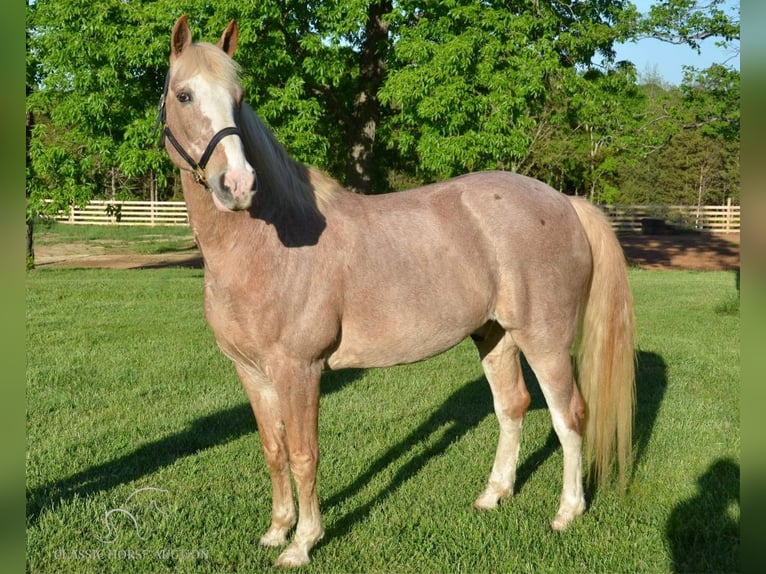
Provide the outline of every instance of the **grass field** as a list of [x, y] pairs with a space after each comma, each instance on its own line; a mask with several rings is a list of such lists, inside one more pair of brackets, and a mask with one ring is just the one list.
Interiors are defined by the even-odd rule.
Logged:
[[[515, 497], [494, 512], [479, 513], [470, 509], [490, 470], [498, 431], [486, 382], [470, 342], [427, 362], [384, 370], [344, 371], [324, 376], [321, 410], [319, 490], [326, 532], [306, 572], [466, 573], [485, 572], [726, 572], [739, 570], [739, 320], [737, 284], [733, 273], [653, 272], [631, 270], [639, 332], [636, 440], [636, 465], [627, 493], [622, 497], [609, 488], [588, 493], [589, 509], [566, 533], [552, 533], [547, 527], [556, 510], [561, 483], [561, 453], [536, 383], [528, 379], [534, 402], [526, 420]], [[232, 366], [218, 351], [201, 313], [202, 271], [183, 268], [133, 271], [87, 270], [37, 270], [27, 274], [27, 569], [31, 572], [259, 572], [268, 570], [279, 552], [256, 543], [269, 524], [270, 486], [253, 419]]]

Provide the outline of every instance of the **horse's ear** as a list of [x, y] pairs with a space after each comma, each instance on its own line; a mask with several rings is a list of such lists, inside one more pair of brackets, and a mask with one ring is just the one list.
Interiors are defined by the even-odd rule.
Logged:
[[238, 27], [236, 21], [232, 19], [223, 33], [217, 45], [221, 49], [231, 57], [232, 57], [236, 49], [238, 38]]
[[179, 57], [184, 50], [192, 43], [192, 36], [188, 21], [187, 15], [182, 15], [176, 22], [173, 28], [171, 38], [171, 61], [172, 61]]

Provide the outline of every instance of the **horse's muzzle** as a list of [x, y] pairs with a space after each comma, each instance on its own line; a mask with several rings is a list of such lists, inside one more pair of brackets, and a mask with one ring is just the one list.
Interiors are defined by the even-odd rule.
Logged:
[[250, 208], [255, 192], [255, 173], [249, 166], [245, 169], [228, 170], [219, 176], [211, 178], [209, 182], [215, 206], [222, 211], [242, 211]]

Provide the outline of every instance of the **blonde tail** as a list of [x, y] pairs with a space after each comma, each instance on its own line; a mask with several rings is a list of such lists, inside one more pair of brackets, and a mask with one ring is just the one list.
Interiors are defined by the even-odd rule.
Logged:
[[623, 251], [609, 222], [600, 209], [581, 198], [571, 197], [572, 203], [585, 230], [592, 251], [593, 265], [590, 289], [581, 324], [581, 331], [576, 353], [579, 386], [587, 407], [585, 436], [584, 461], [590, 479], [592, 472], [597, 483], [604, 483], [611, 474], [615, 460], [620, 483], [624, 487], [626, 471], [632, 459], [632, 432], [635, 397], [635, 328], [632, 296], [629, 285]]

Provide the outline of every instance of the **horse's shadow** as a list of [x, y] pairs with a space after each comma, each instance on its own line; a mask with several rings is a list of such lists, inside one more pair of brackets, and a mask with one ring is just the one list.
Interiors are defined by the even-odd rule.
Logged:
[[[491, 392], [485, 378], [480, 377], [457, 390], [432, 414], [401, 441], [387, 450], [362, 474], [350, 484], [323, 502], [326, 507], [333, 507], [358, 494], [371, 479], [401, 459], [403, 463], [387, 485], [368, 501], [345, 514], [329, 526], [325, 541], [345, 535], [369, 515], [373, 508], [399, 489], [406, 482], [420, 472], [431, 459], [444, 453], [449, 446], [462, 438], [493, 411]], [[634, 469], [643, 459], [667, 384], [665, 363], [661, 356], [641, 351], [638, 355], [636, 383], [637, 403], [634, 434]], [[534, 473], [559, 447], [558, 439], [552, 427], [544, 443], [522, 460], [517, 469], [514, 492], [519, 492]], [[545, 400], [534, 375], [522, 356], [524, 378], [532, 399], [530, 410], [546, 408]], [[425, 450], [408, 459], [408, 453], [437, 433], [442, 433], [440, 438]], [[594, 494], [594, 485], [589, 485], [585, 496], [592, 498]]]
[[[246, 402], [197, 419], [186, 429], [162, 439], [142, 445], [132, 452], [108, 462], [96, 465], [67, 477], [32, 489], [27, 492], [27, 522], [35, 522], [44, 508], [52, 507], [138, 480], [183, 458], [225, 443], [256, 431], [251, 408]], [[462, 438], [493, 412], [491, 392], [485, 378], [480, 377], [458, 389], [434, 412], [404, 439], [387, 450], [367, 470], [351, 483], [321, 503], [328, 508], [357, 495], [372, 477], [400, 461], [401, 466], [389, 483], [367, 502], [351, 510], [329, 526], [326, 540], [344, 535], [369, 514], [371, 510], [422, 470], [430, 459], [444, 453], [449, 446]], [[636, 464], [643, 457], [666, 386], [664, 361], [657, 354], [641, 352], [639, 356], [637, 383], [638, 408], [636, 418]], [[551, 430], [544, 443], [521, 462], [517, 470], [516, 491], [520, 491], [531, 476], [559, 447], [555, 433]], [[355, 369], [325, 374], [321, 384], [324, 395], [341, 390], [346, 385], [361, 377], [364, 371]], [[523, 362], [524, 376], [532, 398], [531, 409], [545, 408], [545, 401], [534, 376], [527, 364]], [[409, 453], [439, 432], [439, 438], [425, 450], [415, 455]]]
[[[493, 412], [492, 396], [485, 377], [480, 377], [466, 384], [453, 393], [441, 406], [397, 444], [392, 446], [351, 483], [322, 503], [327, 508], [333, 507], [358, 494], [370, 480], [398, 462], [400, 467], [387, 484], [370, 499], [328, 525], [325, 541], [344, 536], [368, 516], [373, 509], [421, 471], [430, 460], [444, 453], [448, 447], [461, 439]], [[555, 434], [550, 433], [544, 445], [524, 461], [517, 470], [516, 488], [520, 488], [537, 467], [554, 452], [558, 445]], [[536, 385], [530, 384], [535, 378], [524, 362], [525, 376], [532, 398], [530, 409], [545, 408], [544, 400]], [[414, 456], [409, 455], [410, 451], [427, 442], [432, 435], [441, 435], [429, 447]]]
[[639, 466], [644, 458], [667, 387], [667, 366], [663, 358], [655, 353], [640, 351], [637, 355], [636, 386], [636, 406], [634, 423], [633, 442], [634, 456], [633, 465], [634, 470]]
[[[81, 498], [137, 480], [179, 460], [213, 447], [225, 444], [248, 434], [256, 432], [255, 420], [249, 404], [244, 402], [235, 406], [196, 419], [186, 428], [165, 438], [144, 444], [133, 451], [111, 461], [96, 465], [63, 479], [48, 483], [27, 491], [26, 511], [28, 522], [35, 522], [44, 508], [58, 505], [70, 501], [76, 497]], [[322, 394], [327, 394], [338, 391], [361, 376], [363, 371], [356, 369], [325, 374], [322, 383]]]

